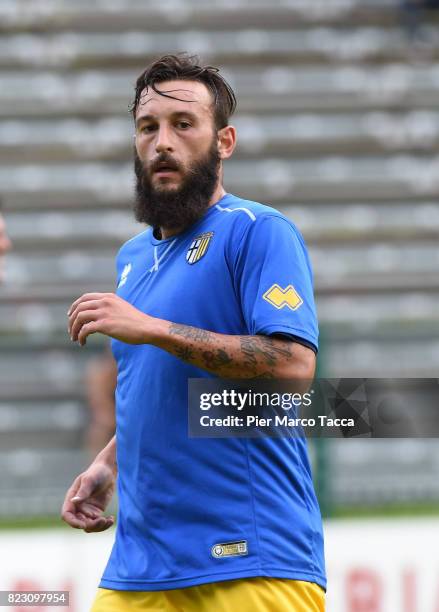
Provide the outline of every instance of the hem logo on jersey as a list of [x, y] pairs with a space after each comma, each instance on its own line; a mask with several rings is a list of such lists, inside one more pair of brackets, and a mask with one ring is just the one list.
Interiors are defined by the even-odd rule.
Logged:
[[292, 285], [289, 285], [284, 289], [277, 284], [273, 284], [263, 295], [263, 298], [277, 309], [281, 309], [286, 306], [295, 312], [304, 302]]
[[243, 556], [248, 554], [248, 550], [247, 541], [243, 540], [244, 541], [238, 541], [223, 543], [215, 544], [211, 549], [212, 556], [216, 558], [232, 557], [237, 556]]
[[187, 252], [186, 256], [186, 260], [189, 264], [193, 264], [200, 260], [206, 253], [208, 249], [211, 239], [215, 232], [206, 232], [196, 237], [191, 244]]

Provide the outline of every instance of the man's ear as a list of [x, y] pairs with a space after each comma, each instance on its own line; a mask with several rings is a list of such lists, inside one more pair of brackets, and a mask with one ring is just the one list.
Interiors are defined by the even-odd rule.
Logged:
[[232, 155], [236, 145], [236, 128], [229, 125], [219, 130], [217, 134], [218, 144], [218, 151], [221, 159], [227, 159]]

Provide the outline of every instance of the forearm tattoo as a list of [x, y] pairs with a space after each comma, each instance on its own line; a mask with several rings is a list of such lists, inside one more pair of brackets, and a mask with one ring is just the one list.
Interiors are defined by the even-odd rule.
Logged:
[[206, 330], [185, 325], [174, 323], [170, 325], [169, 332], [172, 335], [176, 335], [184, 337], [195, 341], [210, 342], [212, 339], [213, 334]]
[[244, 356], [246, 365], [250, 368], [256, 368], [260, 362], [265, 366], [276, 368], [280, 358], [288, 360], [292, 356], [291, 343], [287, 340], [281, 340], [264, 336], [240, 336], [241, 350]]
[[230, 356], [225, 350], [221, 349], [217, 349], [216, 351], [203, 351], [202, 355], [205, 366], [209, 369], [214, 369], [226, 366], [232, 364], [233, 360]]
[[177, 347], [176, 350], [176, 356], [184, 361], [191, 361], [194, 357], [194, 352], [188, 347]]
[[220, 376], [246, 378], [275, 378], [281, 366], [293, 358], [292, 343], [288, 340], [264, 336], [226, 336], [190, 326], [172, 323], [169, 328], [170, 335], [179, 336], [182, 340], [178, 346], [172, 346], [171, 352], [182, 360], [212, 372]]

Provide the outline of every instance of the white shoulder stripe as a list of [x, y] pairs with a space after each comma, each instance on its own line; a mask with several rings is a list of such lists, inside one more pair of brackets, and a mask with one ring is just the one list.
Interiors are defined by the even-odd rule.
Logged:
[[222, 212], [227, 212], [231, 213], [237, 211], [243, 211], [249, 216], [252, 221], [256, 221], [256, 217], [253, 212], [252, 212], [248, 209], [243, 207], [239, 207], [234, 209], [231, 209], [226, 207], [222, 207], [218, 204], [216, 204], [215, 207]]

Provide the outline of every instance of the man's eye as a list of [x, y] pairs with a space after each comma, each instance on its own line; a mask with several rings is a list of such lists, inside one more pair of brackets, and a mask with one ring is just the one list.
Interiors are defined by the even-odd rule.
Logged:
[[146, 125], [142, 127], [140, 131], [143, 133], [149, 133], [155, 130], [155, 126], [153, 125]]
[[185, 121], [182, 121], [178, 122], [177, 126], [182, 129], [187, 129], [192, 126], [191, 125], [189, 122]]

